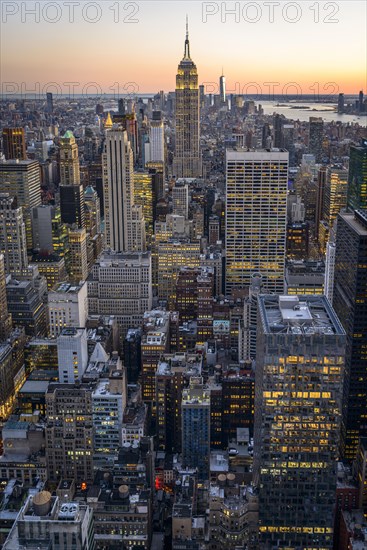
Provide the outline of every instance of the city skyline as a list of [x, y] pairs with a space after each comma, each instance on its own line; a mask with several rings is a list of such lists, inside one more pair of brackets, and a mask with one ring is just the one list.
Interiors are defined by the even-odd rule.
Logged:
[[[39, 84], [41, 91], [48, 84], [48, 91], [66, 93], [74, 87], [75, 93], [81, 93], [85, 86], [93, 82], [105, 93], [173, 91], [175, 87], [174, 74], [177, 61], [182, 55], [186, 13], [189, 19], [191, 48], [198, 68], [199, 83], [214, 83], [219, 89], [219, 79], [223, 68], [226, 81], [227, 93], [270, 93], [281, 94], [288, 83], [295, 83], [299, 86], [288, 87], [288, 94], [336, 94], [340, 92], [350, 94], [367, 89], [366, 79], [363, 68], [366, 63], [365, 45], [366, 41], [365, 17], [366, 7], [363, 2], [326, 2], [277, 3], [272, 7], [261, 1], [256, 9], [253, 3], [234, 2], [223, 9], [223, 3], [209, 2], [175, 2], [175, 11], [168, 8], [167, 2], [132, 2], [127, 5], [107, 1], [101, 4], [90, 2], [75, 3], [73, 10], [62, 2], [50, 4], [48, 9], [32, 15], [29, 10], [37, 10], [35, 2], [15, 3], [12, 8], [5, 6], [2, 11], [2, 93], [37, 89]], [[12, 48], [12, 37], [16, 31], [19, 36], [19, 48]], [[348, 37], [348, 41], [336, 40], [337, 33]], [[162, 35], [156, 40], [157, 25], [162, 28]], [[27, 50], [27, 64], [23, 62]]]

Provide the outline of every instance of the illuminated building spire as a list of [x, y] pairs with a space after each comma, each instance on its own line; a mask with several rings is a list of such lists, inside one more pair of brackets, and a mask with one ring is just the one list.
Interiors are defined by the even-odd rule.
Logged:
[[113, 124], [110, 112], [108, 112], [108, 114], [104, 124], [104, 128], [107, 129], [108, 129], [112, 128]]

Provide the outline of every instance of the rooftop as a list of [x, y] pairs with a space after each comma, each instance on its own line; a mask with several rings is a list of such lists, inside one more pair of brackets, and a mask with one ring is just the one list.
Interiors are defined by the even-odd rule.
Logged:
[[259, 309], [262, 320], [263, 327], [266, 334], [291, 334], [298, 335], [302, 334], [307, 335], [319, 334], [328, 335], [345, 335], [345, 332], [328, 300], [325, 296], [315, 296], [311, 295], [299, 296], [286, 296], [264, 295], [259, 297]]
[[67, 282], [62, 282], [64, 283], [61, 283], [55, 288], [49, 292], [49, 295], [55, 293], [62, 293], [77, 294], [86, 283], [84, 282], [81, 284], [75, 285], [71, 285], [71, 284]]

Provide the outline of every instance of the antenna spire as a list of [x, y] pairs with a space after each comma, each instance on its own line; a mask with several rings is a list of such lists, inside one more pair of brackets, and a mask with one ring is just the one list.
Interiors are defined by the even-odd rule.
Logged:
[[190, 59], [190, 53], [189, 40], [189, 36], [188, 19], [188, 15], [186, 15], [186, 31], [185, 48], [184, 57]]

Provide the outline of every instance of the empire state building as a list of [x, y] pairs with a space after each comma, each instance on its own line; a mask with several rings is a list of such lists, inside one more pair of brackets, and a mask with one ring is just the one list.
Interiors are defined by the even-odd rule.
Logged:
[[199, 93], [197, 67], [190, 57], [190, 49], [188, 33], [188, 26], [186, 22], [186, 38], [185, 43], [184, 56], [179, 65], [176, 78], [176, 111], [175, 115], [176, 125], [176, 142], [175, 155], [173, 165], [173, 173], [178, 179], [183, 177], [190, 178], [201, 177], [202, 173], [201, 164], [200, 147], [199, 145], [200, 135]]

